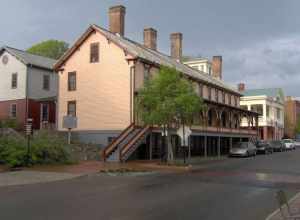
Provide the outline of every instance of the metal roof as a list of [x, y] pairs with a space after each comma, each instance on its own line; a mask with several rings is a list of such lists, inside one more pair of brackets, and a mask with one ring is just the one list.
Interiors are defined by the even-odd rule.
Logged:
[[96, 25], [91, 25], [87, 30], [76, 42], [61, 58], [55, 65], [55, 69], [59, 69], [64, 63], [72, 54], [76, 49], [89, 35], [92, 31], [96, 31], [104, 35], [108, 39], [115, 43], [135, 57], [143, 59], [155, 64], [168, 66], [176, 69], [186, 75], [192, 78], [197, 79], [204, 82], [227, 90], [236, 94], [242, 95], [236, 88], [224, 83], [224, 82], [209, 75], [194, 69], [186, 65], [179, 61], [174, 60], [169, 56], [162, 53], [158, 51], [150, 49], [139, 43], [131, 40], [125, 37], [118, 34], [115, 34], [103, 28]]
[[5, 46], [0, 49], [0, 53], [4, 51], [5, 50], [12, 55], [16, 57], [22, 62], [26, 65], [32, 65], [36, 67], [52, 70], [53, 70], [54, 64], [58, 61], [56, 60], [45, 57], [29, 53], [21, 50], [6, 46]]
[[244, 91], [243, 94], [245, 96], [265, 96], [275, 98], [279, 96], [283, 96], [283, 92], [281, 88], [267, 88], [265, 89], [252, 89]]

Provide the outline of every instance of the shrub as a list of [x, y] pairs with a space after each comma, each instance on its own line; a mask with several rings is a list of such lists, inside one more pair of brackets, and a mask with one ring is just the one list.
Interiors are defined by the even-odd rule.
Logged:
[[[45, 131], [40, 131], [35, 134], [31, 140], [31, 164], [67, 164], [72, 163], [71, 159], [71, 155], [69, 147], [66, 142], [65, 139], [56, 133]], [[0, 162], [8, 165], [11, 167], [18, 167], [26, 165], [27, 147], [27, 143], [25, 138], [9, 135], [11, 136], [6, 136], [0, 137]]]
[[32, 159], [34, 164], [46, 164], [67, 163], [71, 163], [71, 155], [70, 150], [65, 139], [57, 133], [44, 130], [45, 131], [40, 131], [35, 134], [32, 140], [31, 147], [32, 145]]
[[0, 128], [8, 128], [19, 129], [20, 127], [20, 126], [16, 119], [4, 119], [0, 121]]
[[26, 155], [27, 151], [26, 147], [25, 140], [20, 139], [10, 136], [4, 136], [0, 138], [0, 159], [1, 163], [7, 164], [11, 167], [15, 167], [24, 166], [26, 161]]

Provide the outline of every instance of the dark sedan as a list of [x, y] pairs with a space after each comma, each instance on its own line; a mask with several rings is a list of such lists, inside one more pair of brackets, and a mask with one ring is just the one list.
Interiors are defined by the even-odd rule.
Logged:
[[273, 149], [271, 145], [269, 145], [271, 144], [265, 141], [261, 141], [257, 143], [256, 148], [257, 146], [257, 151], [258, 153], [262, 153], [266, 154], [273, 153]]
[[273, 140], [275, 141], [271, 141], [270, 144], [274, 151], [277, 152], [283, 152], [285, 149], [284, 143], [282, 141], [278, 140]]

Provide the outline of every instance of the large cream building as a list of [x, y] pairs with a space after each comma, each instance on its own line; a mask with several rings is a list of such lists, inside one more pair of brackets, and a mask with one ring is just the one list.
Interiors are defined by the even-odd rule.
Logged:
[[[284, 134], [284, 95], [282, 89], [278, 88], [264, 89], [253, 89], [245, 90], [245, 84], [239, 84], [239, 91], [245, 95], [240, 99], [240, 106], [245, 109], [258, 112], [260, 114], [259, 119], [259, 135], [262, 140], [279, 140], [283, 138]], [[245, 120], [242, 120], [241, 126], [244, 127], [249, 126]]]

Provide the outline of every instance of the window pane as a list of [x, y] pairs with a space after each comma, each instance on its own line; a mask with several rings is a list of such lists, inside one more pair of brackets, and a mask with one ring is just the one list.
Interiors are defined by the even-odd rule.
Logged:
[[68, 112], [67, 112], [69, 116], [74, 116], [75, 118], [76, 114], [76, 102], [75, 101], [72, 101], [68, 102]]
[[12, 78], [11, 87], [13, 88], [17, 88], [17, 73], [13, 73], [15, 74], [12, 74]]
[[91, 43], [90, 54], [90, 62], [93, 63], [99, 62], [99, 43], [93, 43], [92, 45]]
[[68, 74], [68, 89], [69, 91], [73, 91], [76, 90], [76, 72], [71, 72], [69, 73]]
[[49, 90], [50, 88], [50, 76], [48, 75], [44, 75], [43, 78], [43, 89], [45, 90]]
[[10, 110], [10, 115], [12, 118], [16, 118], [17, 114], [17, 105], [16, 104], [12, 104]]

